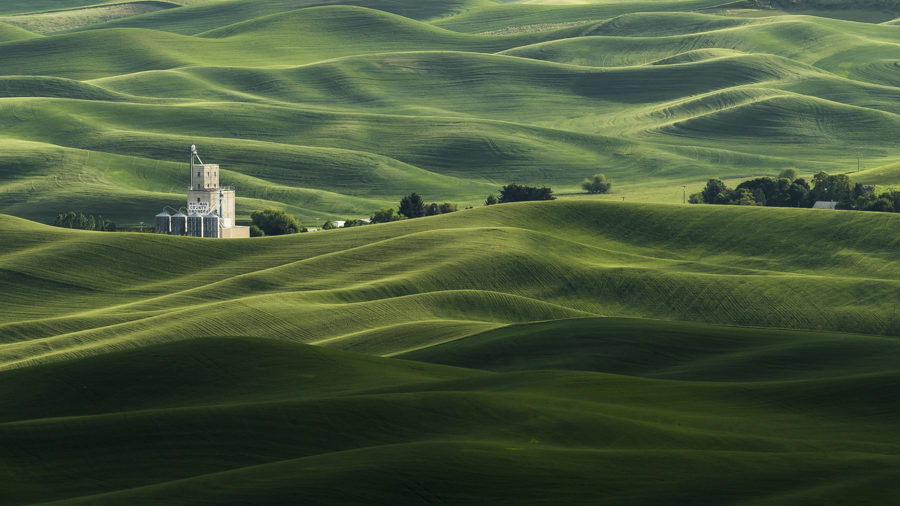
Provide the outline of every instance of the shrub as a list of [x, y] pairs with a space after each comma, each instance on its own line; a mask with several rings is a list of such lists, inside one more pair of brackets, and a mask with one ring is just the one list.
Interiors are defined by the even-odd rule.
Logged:
[[490, 194], [487, 198], [483, 205], [487, 206], [494, 205], [499, 203], [498, 199], [492, 194]]

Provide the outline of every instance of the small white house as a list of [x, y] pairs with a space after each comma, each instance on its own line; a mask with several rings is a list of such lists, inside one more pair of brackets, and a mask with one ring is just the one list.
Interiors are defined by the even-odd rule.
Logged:
[[346, 222], [344, 221], [333, 221], [332, 224], [337, 228], [343, 228]]
[[818, 201], [814, 203], [813, 209], [824, 209], [835, 210], [836, 202], [832, 201]]

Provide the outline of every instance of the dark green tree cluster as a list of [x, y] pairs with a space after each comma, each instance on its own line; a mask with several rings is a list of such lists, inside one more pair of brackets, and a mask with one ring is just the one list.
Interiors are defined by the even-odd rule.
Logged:
[[852, 195], [854, 199], [852, 203], [852, 209], [864, 211], [883, 212], [900, 212], [900, 191], [894, 190], [885, 191], [880, 194], [876, 194], [874, 186], [866, 186], [856, 183], [852, 191]]
[[116, 227], [115, 223], [105, 219], [101, 216], [95, 219], [92, 215], [86, 217], [82, 214], [76, 215], [73, 211], [66, 214], [59, 214], [53, 225], [63, 228], [87, 230], [116, 232]]
[[284, 211], [272, 209], [267, 209], [263, 211], [252, 211], [251, 216], [252, 224], [250, 228], [250, 237], [273, 236], [300, 233], [304, 229], [298, 220], [293, 216]]
[[725, 205], [746, 205], [780, 207], [810, 207], [816, 200], [810, 200], [810, 186], [803, 178], [792, 180], [785, 178], [762, 177], [742, 182], [733, 190], [718, 178], [711, 178], [701, 192], [691, 195], [689, 202]]
[[892, 212], [900, 212], [900, 192], [885, 192], [877, 196], [873, 187], [853, 182], [850, 176], [843, 174], [830, 175], [824, 172], [820, 172], [814, 175], [811, 185], [798, 176], [796, 169], [786, 169], [777, 178], [763, 177], [745, 181], [732, 190], [717, 178], [710, 179], [703, 190], [690, 196], [690, 203], [696, 203], [767, 206], [772, 207], [811, 207], [818, 201], [834, 201], [836, 209]]
[[538, 188], [520, 185], [514, 183], [503, 187], [500, 191], [499, 203], [504, 203], [528, 201], [535, 201], [556, 200], [552, 193], [552, 189], [545, 187]]
[[612, 189], [612, 182], [608, 180], [604, 174], [596, 174], [591, 178], [586, 178], [582, 183], [582, 189], [592, 194], [607, 193]]

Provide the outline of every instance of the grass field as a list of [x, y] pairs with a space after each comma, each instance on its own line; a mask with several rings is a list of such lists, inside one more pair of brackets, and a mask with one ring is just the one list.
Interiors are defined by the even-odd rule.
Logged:
[[[170, 1], [8, 0], [0, 11], [0, 504], [491, 504], [715, 505], [892, 504], [900, 492], [898, 252], [900, 214], [681, 204], [712, 176], [730, 184], [796, 167], [805, 178], [823, 169], [883, 188], [900, 188], [900, 62], [900, 1], [562, 0], [174, 0]], [[364, 217], [412, 192], [472, 209], [428, 218], [291, 236], [230, 240], [68, 230], [46, 225], [66, 211], [100, 215], [123, 226], [150, 225], [163, 206], [183, 207], [188, 173], [185, 152], [193, 143], [205, 162], [221, 164], [222, 184], [236, 187], [238, 220], [266, 207], [288, 210], [309, 227], [317, 220]], [[552, 186], [558, 201], [481, 206], [486, 196], [511, 182]], [[581, 180], [602, 171], [616, 184], [607, 196], [581, 193]]]
[[278, 338], [379, 355], [393, 355], [508, 324], [594, 316], [619, 316], [742, 326], [846, 332], [890, 336], [900, 335], [894, 299], [898, 278], [894, 216], [787, 209], [745, 209], [573, 200], [542, 204], [521, 204], [475, 209], [424, 220], [263, 240], [215, 242], [143, 235], [78, 232], [44, 227], [11, 217], [3, 219], [2, 271], [7, 288], [0, 309], [0, 367], [7, 368], [171, 340], [216, 335]]
[[544, 504], [551, 502], [655, 505], [662, 497], [677, 504], [841, 504], [847, 501], [889, 502], [897, 494], [898, 453], [896, 361], [900, 353], [895, 305], [898, 278], [894, 215], [804, 210], [573, 201], [510, 204], [385, 225], [258, 240], [211, 241], [150, 235], [59, 230], [10, 217], [0, 217], [0, 271], [5, 295], [0, 304], [0, 448], [0, 499], [5, 504], [197, 504], [288, 504], [301, 494], [311, 504], [348, 503]]

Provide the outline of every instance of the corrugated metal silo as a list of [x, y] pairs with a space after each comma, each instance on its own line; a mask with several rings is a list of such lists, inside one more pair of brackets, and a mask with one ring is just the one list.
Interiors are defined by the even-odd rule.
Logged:
[[203, 237], [212, 238], [219, 238], [219, 216], [213, 213], [211, 213], [203, 217]]
[[187, 218], [187, 235], [194, 237], [203, 237], [203, 222], [204, 216], [198, 213], [191, 213]]
[[171, 231], [171, 216], [167, 212], [163, 211], [163, 212], [155, 216], [155, 222], [156, 228], [155, 230], [157, 234], [169, 234]]
[[179, 212], [171, 217], [171, 222], [170, 235], [176, 235], [181, 236], [186, 235], [187, 231], [187, 216]]

